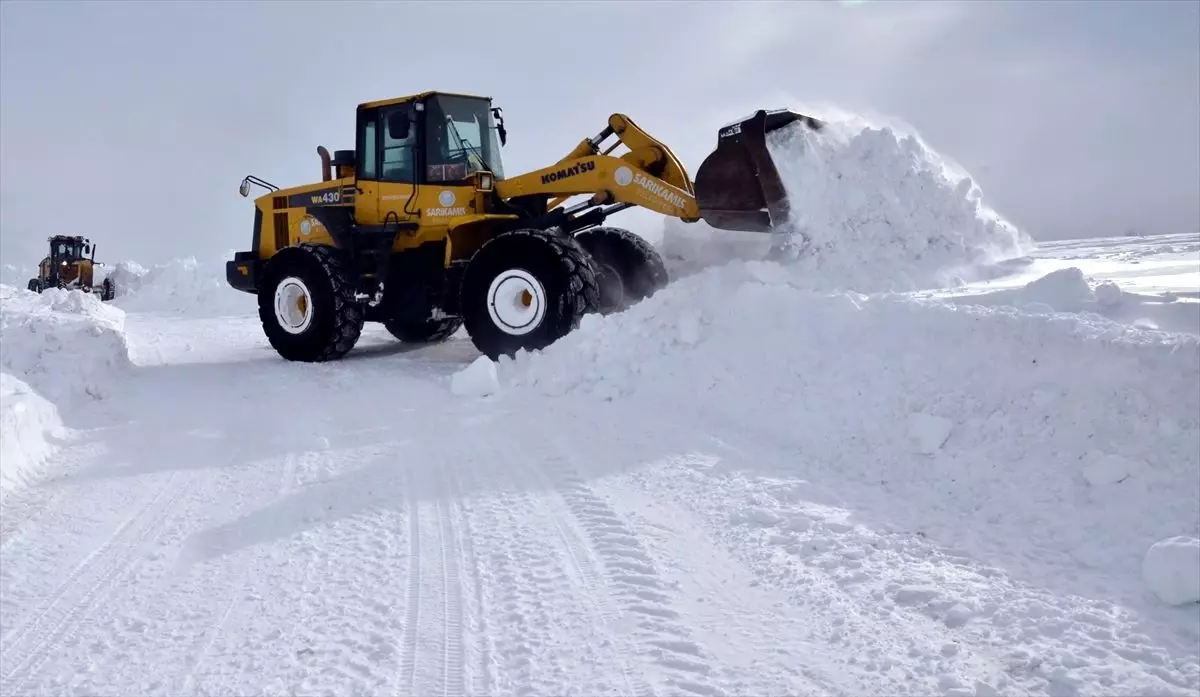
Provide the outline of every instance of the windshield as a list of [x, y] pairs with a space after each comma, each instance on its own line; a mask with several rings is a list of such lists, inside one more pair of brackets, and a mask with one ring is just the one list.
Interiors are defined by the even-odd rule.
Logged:
[[55, 243], [56, 251], [55, 256], [62, 259], [75, 259], [80, 257], [79, 247], [78, 243], [70, 242], [60, 242]]
[[487, 99], [441, 95], [437, 95], [427, 100], [427, 180], [431, 182], [445, 182], [465, 179], [470, 173], [481, 170], [491, 171], [497, 180], [504, 179], [497, 133]]

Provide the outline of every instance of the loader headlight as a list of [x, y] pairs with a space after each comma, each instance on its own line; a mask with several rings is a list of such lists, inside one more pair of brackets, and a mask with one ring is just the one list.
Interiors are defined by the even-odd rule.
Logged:
[[491, 191], [493, 186], [493, 176], [489, 173], [480, 173], [478, 188], [483, 191]]

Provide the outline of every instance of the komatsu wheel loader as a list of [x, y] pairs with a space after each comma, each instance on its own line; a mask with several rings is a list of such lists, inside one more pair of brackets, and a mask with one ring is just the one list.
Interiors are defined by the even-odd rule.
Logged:
[[[611, 214], [637, 205], [688, 222], [703, 220], [717, 228], [769, 232], [787, 219], [787, 196], [765, 144], [766, 133], [796, 122], [820, 130], [821, 121], [789, 111], [762, 111], [719, 130], [717, 147], [700, 166], [694, 183], [674, 154], [623, 114], [612, 114], [601, 133], [583, 140], [560, 161], [524, 174], [506, 177], [500, 150], [507, 140], [502, 111], [487, 97], [434, 91], [360, 104], [356, 112], [355, 148], [331, 153], [320, 145], [322, 181], [283, 190], [251, 174], [241, 181], [240, 193], [245, 198], [253, 184], [269, 191], [256, 199], [250, 250], [236, 253], [225, 265], [228, 284], [256, 296], [260, 320], [269, 343], [284, 359], [311, 362], [342, 358], [357, 342], [365, 322], [379, 322], [403, 342], [441, 342], [464, 326], [477, 349], [491, 358], [544, 348], [575, 329], [584, 314], [616, 312], [651, 295], [668, 282], [667, 270], [655, 249], [630, 231], [602, 224]], [[578, 194], [589, 198], [573, 205], [564, 204]], [[623, 143], [627, 151], [612, 154]]]
[[95, 246], [89, 239], [79, 236], [56, 235], [48, 238], [50, 253], [39, 262], [38, 276], [29, 280], [27, 287], [29, 291], [40, 293], [47, 288], [76, 289], [89, 293], [98, 292], [102, 301], [111, 301], [115, 296], [115, 286], [111, 278], [105, 278], [101, 284], [94, 286], [94, 269], [104, 264], [95, 262]]

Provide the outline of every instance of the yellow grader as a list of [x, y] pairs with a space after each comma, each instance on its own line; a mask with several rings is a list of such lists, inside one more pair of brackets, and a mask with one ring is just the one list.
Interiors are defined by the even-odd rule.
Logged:
[[95, 262], [95, 246], [89, 239], [79, 236], [56, 235], [48, 238], [50, 253], [39, 262], [38, 276], [29, 280], [27, 287], [30, 291], [40, 293], [47, 288], [76, 289], [89, 293], [98, 292], [102, 301], [111, 301], [115, 296], [115, 287], [112, 278], [105, 278], [101, 284], [94, 286], [94, 269], [104, 264]]
[[[254, 184], [269, 191], [255, 200], [251, 246], [226, 263], [227, 282], [234, 288], [256, 295], [260, 320], [269, 343], [286, 360], [315, 362], [341, 358], [356, 345], [365, 322], [379, 322], [401, 342], [438, 342], [464, 327], [478, 350], [491, 358], [544, 348], [575, 329], [584, 314], [619, 312], [667, 285], [668, 272], [656, 250], [633, 232], [603, 224], [608, 216], [636, 205], [691, 223], [701, 220], [720, 229], [771, 232], [786, 224], [788, 209], [785, 190], [766, 146], [766, 134], [796, 122], [818, 131], [824, 123], [789, 110], [759, 112], [719, 130], [717, 147], [699, 167], [694, 183], [672, 151], [622, 114], [612, 114], [600, 134], [583, 140], [558, 163], [507, 178], [499, 151], [507, 140], [502, 111], [487, 97], [441, 92], [424, 93], [360, 104], [356, 110], [355, 148], [332, 153], [320, 145], [321, 182], [282, 189], [250, 174], [240, 183], [243, 198]], [[582, 194], [589, 198], [569, 206], [567, 201]]]

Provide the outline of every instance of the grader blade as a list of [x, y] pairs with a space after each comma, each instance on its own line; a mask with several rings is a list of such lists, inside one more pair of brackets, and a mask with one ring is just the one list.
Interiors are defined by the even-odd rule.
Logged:
[[817, 119], [788, 110], [759, 110], [751, 116], [719, 130], [717, 147], [700, 165], [693, 183], [701, 217], [707, 224], [720, 229], [759, 232], [772, 232], [786, 223], [790, 211], [786, 191], [766, 144], [766, 134], [799, 121], [809, 128], [819, 131], [826, 125]]

